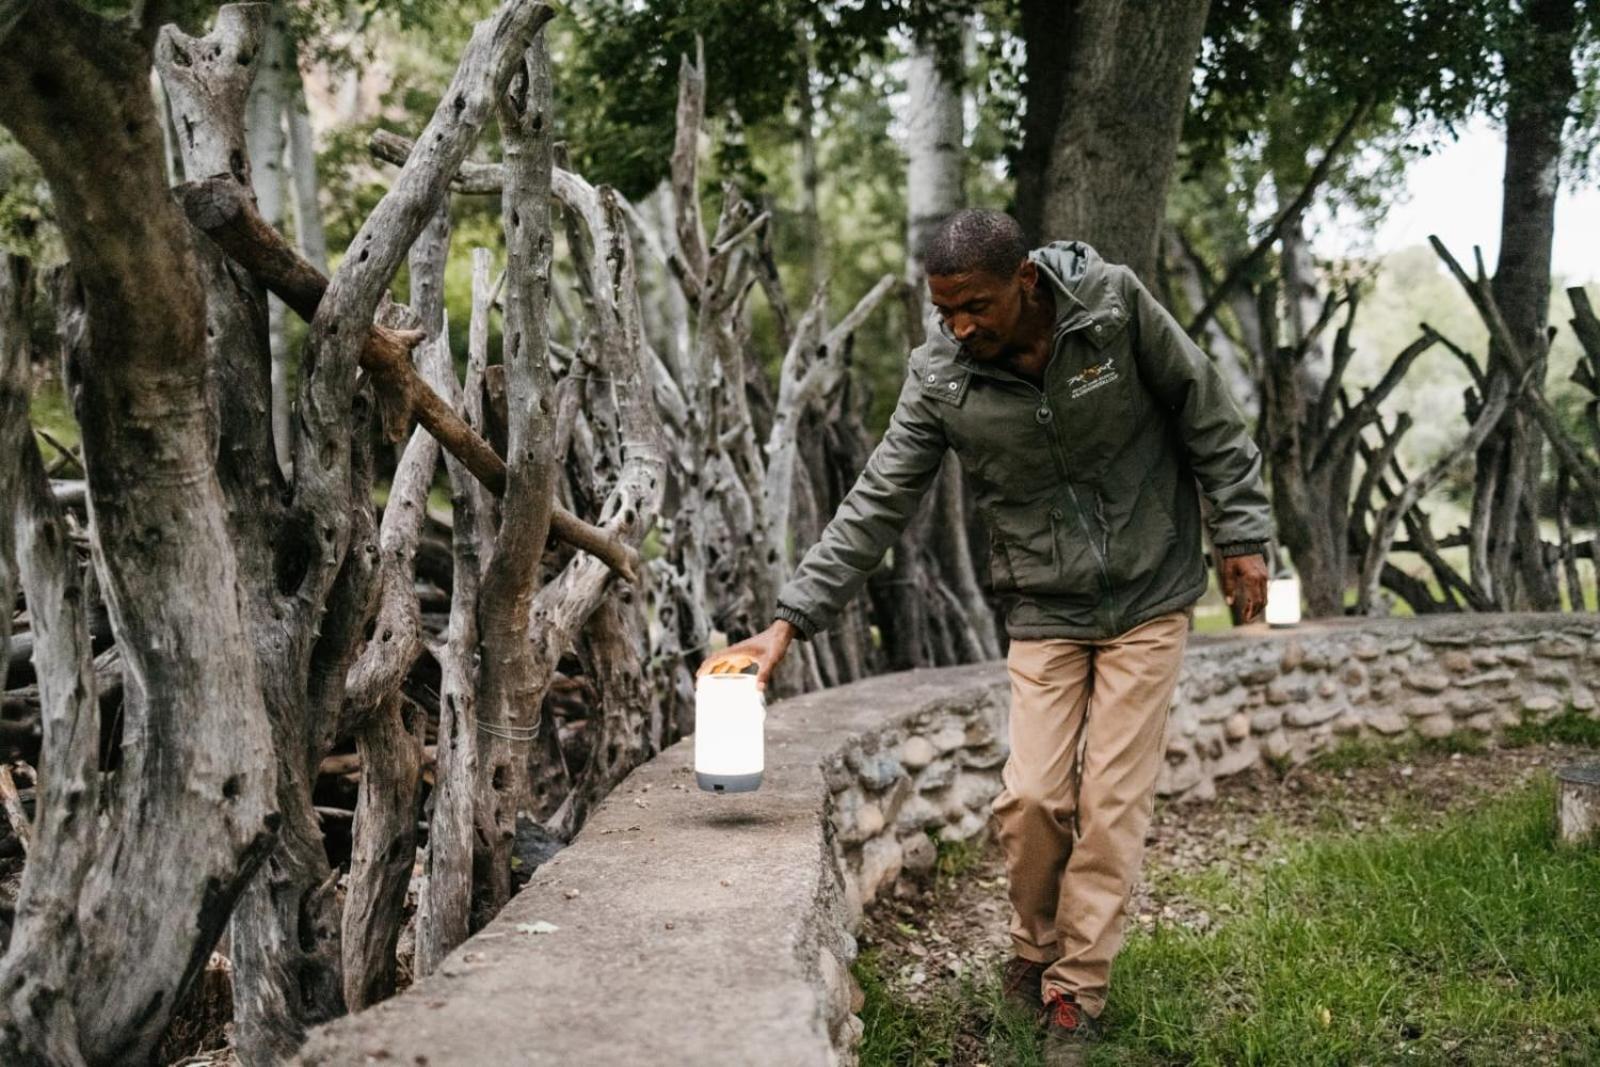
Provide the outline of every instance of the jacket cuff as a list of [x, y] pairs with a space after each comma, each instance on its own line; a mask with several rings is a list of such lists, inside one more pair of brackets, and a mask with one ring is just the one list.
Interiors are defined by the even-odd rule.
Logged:
[[1229, 557], [1259, 553], [1265, 557], [1268, 552], [1268, 541], [1246, 541], [1215, 545], [1222, 557]]
[[816, 626], [809, 617], [799, 610], [780, 603], [776, 606], [775, 618], [788, 622], [798, 630], [801, 638], [806, 640], [810, 640], [817, 630]]

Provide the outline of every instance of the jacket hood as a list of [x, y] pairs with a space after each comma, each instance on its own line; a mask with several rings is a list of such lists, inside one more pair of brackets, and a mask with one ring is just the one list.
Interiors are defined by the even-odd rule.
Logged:
[[1056, 294], [1056, 322], [1058, 326], [1084, 311], [1093, 311], [1104, 298], [1106, 262], [1091, 246], [1080, 240], [1054, 242], [1030, 252], [1029, 257], [1040, 269]]

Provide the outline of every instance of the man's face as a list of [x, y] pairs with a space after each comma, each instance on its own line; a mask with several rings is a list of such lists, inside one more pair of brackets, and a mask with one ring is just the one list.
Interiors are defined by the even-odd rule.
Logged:
[[1007, 352], [1022, 346], [1020, 333], [1025, 297], [1037, 282], [1037, 267], [1026, 258], [1010, 277], [1000, 277], [982, 270], [950, 275], [931, 275], [927, 278], [932, 303], [948, 336], [963, 346], [970, 357], [980, 362], [993, 362]]

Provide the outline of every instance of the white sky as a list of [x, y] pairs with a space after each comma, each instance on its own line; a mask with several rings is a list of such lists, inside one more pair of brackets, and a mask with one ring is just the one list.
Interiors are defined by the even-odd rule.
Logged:
[[[1500, 130], [1482, 118], [1466, 127], [1460, 140], [1412, 164], [1407, 175], [1407, 198], [1391, 207], [1369, 248], [1379, 254], [1426, 243], [1429, 234], [1437, 234], [1470, 272], [1472, 245], [1481, 245], [1488, 269], [1492, 272], [1497, 257], [1505, 147]], [[1600, 280], [1600, 189], [1592, 186], [1574, 189], [1565, 183], [1558, 193], [1552, 270], [1572, 284]], [[1317, 250], [1329, 256], [1356, 249], [1357, 235], [1330, 226], [1316, 240]]]

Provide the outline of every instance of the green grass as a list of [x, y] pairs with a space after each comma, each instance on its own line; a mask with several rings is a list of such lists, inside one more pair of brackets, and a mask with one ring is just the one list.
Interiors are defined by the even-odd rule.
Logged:
[[[41, 380], [35, 387], [30, 398], [30, 419], [34, 426], [48, 433], [70, 449], [79, 446], [81, 435], [65, 391], [57, 379], [52, 377]], [[47, 465], [57, 457], [56, 449], [40, 441], [40, 448]]]
[[1569, 705], [1560, 714], [1541, 723], [1525, 713], [1521, 723], [1508, 727], [1504, 733], [1502, 743], [1505, 747], [1514, 748], [1549, 743], [1595, 747], [1600, 747], [1600, 719], [1592, 718]]
[[879, 954], [870, 948], [861, 954], [851, 968], [866, 997], [861, 1016], [865, 1029], [858, 1051], [861, 1067], [919, 1067], [923, 1065], [985, 1063], [1000, 1067], [1034, 1067], [1042, 1062], [1035, 1036], [1033, 1019], [1008, 1007], [1001, 998], [997, 978], [964, 976], [955, 988], [938, 991], [924, 1003], [911, 1005], [890, 991]]
[[1482, 734], [1470, 731], [1458, 731], [1441, 738], [1422, 738], [1411, 736], [1391, 741], [1344, 739], [1331, 748], [1313, 757], [1310, 765], [1316, 769], [1336, 773], [1348, 770], [1363, 769], [1391, 765], [1406, 760], [1430, 756], [1459, 754], [1478, 755], [1488, 751], [1487, 738]]
[[[1116, 965], [1105, 1038], [1090, 1060], [1097, 1065], [1600, 1063], [1600, 850], [1564, 848], [1554, 840], [1552, 781], [1546, 775], [1521, 790], [1447, 819], [1439, 827], [1321, 836], [1298, 844], [1247, 884], [1206, 876], [1185, 885], [1194, 899], [1232, 912], [1207, 934], [1172, 926], [1132, 934]], [[862, 1064], [947, 1064], [963, 1033], [983, 1048], [985, 1061], [996, 1065], [1037, 1063], [1037, 1039], [999, 1012], [994, 979], [972, 980], [913, 1009], [891, 997], [869, 953], [856, 967], [867, 997]]]
[[937, 852], [936, 871], [939, 879], [946, 880], [960, 878], [975, 868], [981, 862], [983, 847], [973, 839], [959, 840], [946, 840], [939, 837], [935, 831], [933, 838]]

